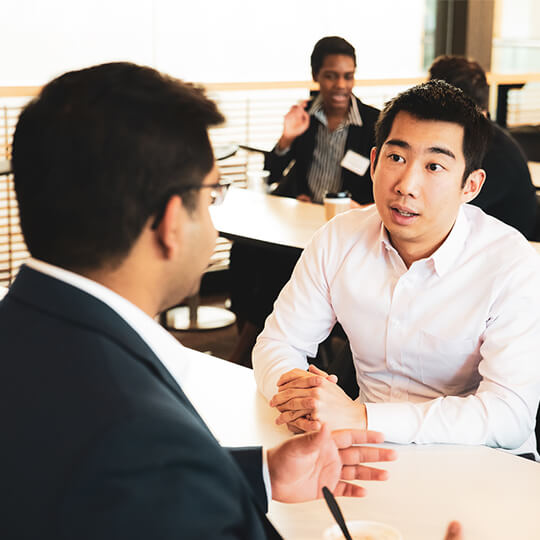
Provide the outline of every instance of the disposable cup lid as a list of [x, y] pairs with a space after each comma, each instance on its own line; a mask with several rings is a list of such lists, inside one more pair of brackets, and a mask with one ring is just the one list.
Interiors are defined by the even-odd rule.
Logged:
[[350, 192], [346, 191], [343, 191], [339, 192], [331, 192], [326, 194], [324, 198], [331, 199], [340, 199], [351, 198], [351, 196]]

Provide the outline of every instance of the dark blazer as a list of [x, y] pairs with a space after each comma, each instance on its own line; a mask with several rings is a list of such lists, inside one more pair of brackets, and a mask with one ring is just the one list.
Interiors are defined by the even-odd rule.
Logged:
[[[270, 171], [270, 182], [285, 182], [280, 190], [282, 194], [293, 197], [303, 194], [312, 195], [309, 189], [307, 180], [315, 145], [317, 131], [320, 123], [314, 116], [310, 116], [310, 124], [307, 130], [294, 140], [288, 153], [283, 156], [279, 156], [273, 151], [265, 154], [265, 169]], [[362, 126], [349, 125], [345, 149], [351, 149], [369, 159], [371, 148], [375, 145], [374, 130], [379, 113], [378, 109], [364, 104], [357, 98], [353, 96], [357, 103], [363, 124]], [[372, 185], [369, 166], [366, 173], [362, 176], [342, 167], [342, 189], [350, 191], [354, 200], [362, 204], [373, 202]], [[294, 158], [295, 163], [287, 178], [283, 179], [283, 172]]]
[[144, 341], [120, 316], [99, 300], [74, 287], [24, 266], [4, 299], [0, 303], [0, 347], [2, 362], [0, 401], [2, 440], [0, 445], [1, 489], [0, 538], [57, 540], [68, 539], [192, 539], [215, 538], [240, 539], [281, 538], [265, 517], [266, 497], [261, 472], [261, 449], [241, 449], [233, 454], [220, 447], [183, 392]]
[[488, 145], [482, 167], [486, 172], [486, 179], [480, 193], [472, 202], [486, 212], [518, 230], [529, 239], [532, 239], [537, 217], [538, 207], [535, 188], [532, 182], [526, 159], [520, 147], [508, 132], [492, 121], [492, 136]]

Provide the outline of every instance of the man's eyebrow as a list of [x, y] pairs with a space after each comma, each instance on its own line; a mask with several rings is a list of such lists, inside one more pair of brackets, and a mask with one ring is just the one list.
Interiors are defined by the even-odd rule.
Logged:
[[399, 139], [388, 139], [384, 144], [384, 145], [388, 145], [397, 146], [402, 148], [409, 149], [410, 147], [409, 143], [403, 140]]
[[[447, 148], [440, 146], [432, 146], [427, 149], [427, 153], [443, 154], [453, 159], [456, 159], [455, 155], [452, 151]], [[409, 143], [404, 140], [400, 139], [388, 139], [383, 145], [390, 145], [400, 147], [406, 149], [410, 149], [411, 147]]]
[[430, 153], [442, 154], [447, 156], [453, 159], [457, 159], [456, 158], [454, 154], [451, 150], [443, 147], [434, 146], [429, 148], [428, 151]]

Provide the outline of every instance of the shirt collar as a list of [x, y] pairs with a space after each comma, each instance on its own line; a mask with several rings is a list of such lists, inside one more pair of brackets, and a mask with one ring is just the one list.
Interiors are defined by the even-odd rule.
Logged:
[[446, 274], [461, 252], [466, 242], [470, 229], [470, 225], [463, 209], [463, 205], [461, 205], [455, 222], [448, 236], [439, 248], [431, 256], [437, 274], [441, 277]]
[[[431, 262], [437, 274], [441, 277], [448, 272], [451, 266], [457, 258], [464, 246], [470, 230], [470, 225], [463, 209], [463, 205], [461, 205], [455, 222], [449, 234], [445, 240], [441, 245], [431, 256], [426, 259], [426, 262]], [[381, 220], [379, 239], [381, 247], [400, 256], [391, 242], [388, 233]]]
[[[347, 118], [340, 124], [343, 126], [353, 125], [361, 127], [363, 123], [355, 96], [351, 94], [351, 96]], [[323, 125], [327, 127], [327, 119], [324, 110], [322, 97], [320, 93], [319, 93], [311, 105], [308, 112], [312, 116], [318, 119]]]

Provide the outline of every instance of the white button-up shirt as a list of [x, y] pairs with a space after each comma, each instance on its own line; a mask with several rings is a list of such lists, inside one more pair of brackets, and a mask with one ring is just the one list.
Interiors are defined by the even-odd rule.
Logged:
[[540, 394], [540, 257], [517, 231], [490, 217], [474, 206], [463, 205], [450, 235], [431, 257], [414, 262], [408, 269], [390, 241], [375, 207], [339, 215], [315, 234], [278, 299], [254, 350], [253, 357], [255, 376], [259, 389], [268, 398], [275, 394], [280, 375], [294, 368], [307, 369], [306, 355], [315, 356], [318, 344], [326, 338], [337, 320], [341, 323], [350, 341], [360, 391], [359, 400], [366, 403], [369, 428], [382, 431], [391, 442], [480, 444], [511, 449], [518, 453], [536, 452], [534, 429]]

